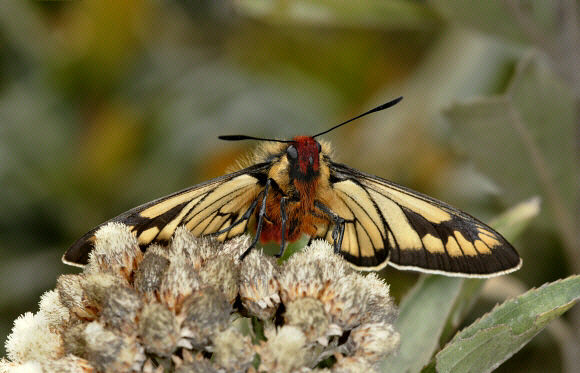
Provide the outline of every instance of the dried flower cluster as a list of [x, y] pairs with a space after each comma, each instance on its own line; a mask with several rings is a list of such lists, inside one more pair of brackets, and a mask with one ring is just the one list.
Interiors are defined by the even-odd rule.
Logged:
[[6, 343], [9, 360], [0, 361], [0, 372], [317, 372], [374, 372], [378, 362], [397, 348], [400, 337], [393, 327], [396, 311], [387, 286], [373, 274], [366, 276], [354, 272], [340, 256], [334, 254], [330, 245], [324, 241], [316, 241], [279, 267], [274, 259], [255, 250], [241, 263], [238, 258], [249, 244], [249, 236], [244, 236], [222, 243], [206, 238], [196, 238], [184, 229], [179, 228], [168, 247], [150, 245], [144, 255], [127, 227], [113, 222], [98, 231], [94, 250], [83, 273], [79, 275], [62, 275], [57, 282], [57, 288], [43, 295], [38, 314], [27, 313], [16, 320], [13, 330]]

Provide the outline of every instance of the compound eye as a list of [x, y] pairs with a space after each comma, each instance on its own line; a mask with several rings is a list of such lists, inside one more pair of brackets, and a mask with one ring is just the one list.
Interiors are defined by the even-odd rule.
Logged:
[[296, 159], [298, 158], [298, 154], [296, 148], [292, 145], [287, 148], [287, 153], [288, 157], [292, 159]]

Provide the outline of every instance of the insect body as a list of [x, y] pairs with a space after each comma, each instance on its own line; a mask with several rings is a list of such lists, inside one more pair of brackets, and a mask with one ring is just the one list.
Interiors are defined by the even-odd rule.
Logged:
[[[394, 267], [455, 276], [486, 277], [507, 273], [518, 269], [522, 262], [515, 250], [500, 234], [471, 216], [440, 201], [377, 177], [335, 162], [331, 158], [329, 143], [316, 141], [316, 137], [366, 114], [389, 107], [398, 102], [399, 98], [314, 136], [297, 136], [290, 140], [259, 139], [247, 136], [221, 136], [226, 140], [258, 139], [265, 140], [257, 150], [251, 165], [240, 170], [189, 188], [135, 208], [111, 220], [128, 225], [143, 248], [153, 242], [165, 243], [170, 240], [176, 228], [183, 225], [197, 236], [212, 235], [223, 241], [246, 232], [250, 221], [255, 222], [255, 237], [252, 244], [243, 255], [242, 259], [259, 240], [280, 242], [280, 256], [287, 242], [296, 240], [305, 234], [313, 238], [323, 238], [333, 244], [336, 252], [344, 256], [355, 268], [363, 270], [379, 270], [390, 264]], [[63, 256], [64, 262], [76, 265], [85, 265], [94, 240], [94, 235], [99, 226], [76, 241]]]

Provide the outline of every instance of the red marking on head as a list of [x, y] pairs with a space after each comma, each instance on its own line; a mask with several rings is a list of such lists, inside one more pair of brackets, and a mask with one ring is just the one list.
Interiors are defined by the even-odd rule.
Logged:
[[293, 139], [294, 145], [297, 151], [298, 155], [298, 162], [301, 173], [306, 174], [309, 172], [309, 167], [311, 172], [318, 172], [319, 168], [319, 146], [317, 141], [313, 138], [309, 136], [295, 136]]

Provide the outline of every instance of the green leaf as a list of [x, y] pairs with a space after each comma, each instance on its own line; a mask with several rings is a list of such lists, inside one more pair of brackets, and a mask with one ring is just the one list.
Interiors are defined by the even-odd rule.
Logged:
[[439, 338], [439, 345], [442, 345], [449, 341], [476, 302], [479, 294], [485, 283], [485, 279], [464, 279], [460, 290], [455, 299], [453, 306], [450, 311], [443, 329]]
[[458, 333], [448, 345], [438, 353], [430, 365], [425, 368], [422, 372], [490, 372], [510, 357], [528, 342], [551, 321], [561, 315], [573, 306], [580, 298], [580, 276], [577, 275], [545, 285], [537, 289], [533, 289], [518, 297], [505, 302], [462, 331]]
[[447, 320], [447, 316], [454, 305], [454, 301], [460, 292], [463, 279], [436, 275], [423, 276], [401, 303], [399, 317], [395, 325], [401, 336], [401, 344], [397, 356], [391, 356], [382, 363], [380, 371], [389, 372], [419, 372], [424, 365], [430, 360], [438, 345], [439, 338]]

